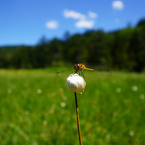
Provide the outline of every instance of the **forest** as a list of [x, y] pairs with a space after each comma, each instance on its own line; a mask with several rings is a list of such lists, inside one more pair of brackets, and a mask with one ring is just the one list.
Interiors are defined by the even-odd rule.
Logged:
[[0, 47], [0, 68], [13, 69], [18, 69], [41, 68], [46, 68], [53, 65], [66, 65], [74, 63], [81, 63], [79, 62], [97, 64], [101, 62], [105, 63], [110, 69], [117, 70], [133, 71], [137, 72], [141, 72], [145, 71], [145, 18], [139, 21], [135, 27], [126, 27], [126, 28], [110, 32], [105, 32], [102, 30], [88, 30], [82, 34], [76, 34], [71, 36], [67, 31], [65, 35], [65, 39], [61, 39], [55, 38], [50, 41], [43, 36], [37, 45], [33, 46], [6, 46]]

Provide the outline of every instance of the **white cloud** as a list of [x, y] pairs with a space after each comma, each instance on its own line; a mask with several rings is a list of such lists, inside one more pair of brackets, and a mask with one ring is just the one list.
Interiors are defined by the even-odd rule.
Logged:
[[50, 29], [57, 29], [58, 27], [58, 22], [56, 21], [50, 21], [46, 23], [46, 27]]
[[[99, 16], [96, 14], [98, 13], [95, 13], [91, 11], [89, 11], [87, 16], [83, 14], [73, 10], [69, 10], [67, 9], [63, 11], [63, 14], [65, 18], [69, 18], [78, 19], [78, 20], [75, 24], [76, 27], [79, 28], [92, 28], [93, 27], [95, 23], [94, 19]], [[92, 20], [87, 20], [90, 19]]]
[[86, 16], [78, 12], [71, 10], [64, 10], [64, 12], [63, 13], [66, 18], [80, 19], [85, 19], [86, 17]]
[[122, 1], [113, 1], [112, 6], [114, 9], [122, 10], [124, 7], [124, 5]]
[[82, 19], [76, 23], [75, 26], [78, 28], [92, 28], [93, 27], [95, 23], [94, 20], [90, 21], [83, 19]]
[[99, 16], [95, 13], [91, 11], [90, 10], [88, 14], [90, 18], [95, 18]]

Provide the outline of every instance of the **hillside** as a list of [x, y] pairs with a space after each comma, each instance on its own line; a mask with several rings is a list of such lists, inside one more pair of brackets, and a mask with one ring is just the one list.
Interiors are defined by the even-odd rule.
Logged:
[[0, 47], [0, 68], [44, 68], [56, 64], [66, 64], [79, 62], [92, 63], [97, 64], [103, 61], [109, 68], [114, 69], [133, 71], [139, 72], [144, 71], [145, 67], [145, 36], [145, 19], [141, 19], [138, 23], [135, 28], [128, 27], [121, 30], [114, 31], [112, 32], [106, 33], [102, 30], [96, 30], [87, 31], [83, 34], [76, 34], [72, 36], [66, 35], [65, 40], [61, 40], [56, 38], [50, 41], [46, 40], [42, 38], [39, 44], [35, 46], [27, 46], [5, 47]]

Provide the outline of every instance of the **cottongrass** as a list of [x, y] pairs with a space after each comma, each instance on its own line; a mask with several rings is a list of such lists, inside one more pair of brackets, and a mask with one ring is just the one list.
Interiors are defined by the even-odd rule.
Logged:
[[58, 92], [59, 91], [61, 94], [63, 92], [63, 88], [59, 88]]
[[82, 77], [76, 73], [73, 73], [72, 75], [71, 73], [67, 79], [66, 83], [67, 87], [69, 90], [69, 91], [74, 92], [78, 92], [79, 94], [83, 94], [81, 93], [84, 92], [84, 88], [85, 90], [86, 83], [83, 77]]
[[129, 135], [132, 136], [134, 135], [134, 131], [129, 131]]
[[47, 120], [44, 120], [43, 122], [43, 126], [44, 124], [46, 127], [47, 123]]
[[139, 98], [140, 96], [140, 99], [144, 99], [144, 94], [140, 94]]
[[11, 94], [12, 93], [12, 89], [9, 88], [7, 91], [8, 94]]
[[133, 86], [132, 89], [133, 91], [137, 91], [138, 87], [137, 86]]
[[117, 88], [116, 91], [118, 93], [122, 92], [121, 91], [121, 88]]
[[29, 115], [29, 111], [27, 109], [25, 112], [25, 115]]
[[68, 87], [69, 91], [74, 92], [75, 99], [76, 109], [76, 114], [77, 122], [78, 130], [79, 140], [79, 144], [82, 145], [81, 134], [80, 126], [79, 117], [79, 112], [77, 98], [77, 93], [82, 94], [82, 91], [83, 93], [86, 85], [86, 83], [83, 77], [82, 77], [76, 73], [71, 73], [73, 74], [70, 74], [66, 81], [67, 89]]
[[42, 90], [41, 89], [37, 89], [37, 93], [40, 94], [42, 93]]
[[53, 91], [51, 94], [51, 97], [55, 97], [56, 95], [55, 91], [54, 93]]
[[105, 138], [107, 142], [109, 142], [111, 137], [109, 134], [106, 134]]
[[65, 102], [61, 102], [60, 105], [62, 108], [66, 107], [66, 103]]

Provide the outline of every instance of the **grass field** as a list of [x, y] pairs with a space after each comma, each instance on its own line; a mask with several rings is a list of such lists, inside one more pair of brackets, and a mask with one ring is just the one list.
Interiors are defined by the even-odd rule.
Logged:
[[[60, 76], [56, 76], [55, 72], [49, 72], [46, 70], [0, 70], [0, 145], [79, 145], [77, 127], [74, 94], [68, 91], [65, 84], [67, 75]], [[141, 145], [145, 144], [145, 74], [128, 73], [114, 72], [112, 77], [108, 77], [91, 75], [91, 73], [85, 73], [86, 83], [86, 87], [84, 92], [82, 95], [78, 95], [79, 113], [82, 138], [82, 145]]]

